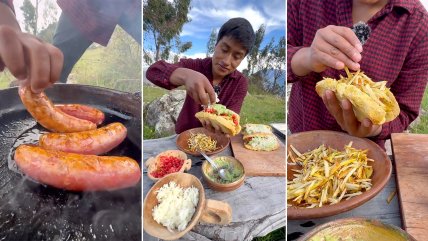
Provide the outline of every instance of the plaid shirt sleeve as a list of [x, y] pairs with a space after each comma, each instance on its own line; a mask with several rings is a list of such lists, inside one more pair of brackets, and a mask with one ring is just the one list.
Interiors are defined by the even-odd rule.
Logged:
[[397, 79], [390, 88], [400, 106], [400, 114], [396, 119], [382, 126], [382, 131], [376, 139], [389, 139], [391, 133], [396, 133], [403, 132], [409, 125], [418, 116], [421, 103], [428, 79], [428, 38], [425, 25], [425, 27], [419, 29], [420, 34], [416, 35], [414, 47], [407, 57], [404, 65]]
[[291, 61], [297, 51], [303, 48], [302, 43], [302, 35], [301, 37], [302, 30], [297, 21], [298, 17], [298, 13], [299, 13], [297, 5], [298, 5], [300, 1], [290, 0], [287, 3], [287, 61], [287, 82], [292, 83], [298, 80], [300, 78], [294, 74], [291, 69]]

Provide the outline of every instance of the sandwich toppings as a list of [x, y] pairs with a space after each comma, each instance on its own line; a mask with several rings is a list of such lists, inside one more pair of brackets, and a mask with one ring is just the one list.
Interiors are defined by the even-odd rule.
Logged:
[[226, 119], [231, 120], [232, 120], [235, 125], [239, 125], [238, 115], [234, 112], [228, 109], [223, 105], [219, 104], [213, 104], [215, 105], [211, 105], [210, 108], [207, 108], [203, 111], [205, 112], [216, 115], [221, 116]]

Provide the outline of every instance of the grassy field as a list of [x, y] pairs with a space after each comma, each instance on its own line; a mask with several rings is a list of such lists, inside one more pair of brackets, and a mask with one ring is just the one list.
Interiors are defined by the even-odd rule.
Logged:
[[410, 132], [413, 133], [421, 133], [428, 134], [428, 87], [425, 91], [421, 106], [423, 110], [423, 112], [420, 118], [420, 122], [417, 125], [410, 129]]

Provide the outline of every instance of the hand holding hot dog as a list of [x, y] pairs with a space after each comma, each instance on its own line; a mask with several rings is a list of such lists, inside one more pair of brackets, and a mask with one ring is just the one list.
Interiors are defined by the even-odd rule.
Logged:
[[23, 83], [20, 84], [31, 86], [32, 92], [39, 93], [59, 79], [63, 64], [63, 55], [61, 51], [52, 45], [44, 42], [29, 34], [23, 33], [8, 26], [0, 26], [0, 67], [2, 71], [6, 67], [11, 73], [15, 77]]
[[208, 105], [209, 103], [214, 104], [216, 101], [215, 93], [213, 88], [206, 76], [196, 71], [190, 69], [184, 68], [178, 68], [171, 74], [170, 81], [171, 83], [178, 86], [185, 85], [187, 92], [187, 94], [191, 96], [198, 104], [204, 105]]
[[361, 59], [362, 46], [356, 35], [350, 28], [330, 25], [317, 31], [311, 46], [303, 48], [296, 52], [291, 61], [291, 66], [293, 73], [299, 76], [304, 76], [312, 72], [321, 72], [328, 68], [342, 69], [346, 66], [353, 70], [357, 70], [361, 67], [358, 63]]

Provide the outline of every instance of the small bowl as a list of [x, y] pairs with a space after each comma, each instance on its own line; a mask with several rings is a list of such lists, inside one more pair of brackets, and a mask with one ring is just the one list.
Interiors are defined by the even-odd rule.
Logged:
[[211, 132], [206, 129], [202, 127], [198, 127], [200, 128], [195, 128], [187, 130], [179, 134], [176, 140], [176, 144], [179, 149], [188, 154], [195, 156], [200, 156], [202, 155], [198, 152], [189, 150], [188, 143], [187, 143], [191, 135], [191, 133], [195, 134], [202, 133], [208, 136], [217, 141], [217, 145], [215, 146], [218, 148], [211, 152], [206, 151], [205, 153], [208, 155], [213, 155], [218, 153], [222, 151], [228, 146], [230, 142], [230, 138], [229, 138], [224, 135], [216, 133]]
[[[368, 139], [355, 137], [341, 132], [327, 131], [309, 131], [290, 135], [287, 137], [288, 149], [292, 145], [301, 153], [313, 150], [324, 144], [329, 147], [339, 150], [343, 150], [344, 146], [353, 141], [352, 147], [359, 149], [368, 149], [367, 157], [375, 161], [368, 163], [373, 166], [372, 183], [372, 188], [365, 192], [348, 200], [343, 200], [336, 204], [329, 205], [325, 205], [321, 207], [309, 208], [304, 208], [293, 206], [287, 208], [287, 217], [289, 220], [302, 219], [310, 219], [330, 216], [345, 212], [360, 206], [374, 197], [382, 190], [387, 183], [391, 175], [392, 169], [392, 164], [386, 153], [375, 143]], [[287, 164], [287, 180], [293, 180], [293, 170], [297, 169], [298, 165], [294, 165]]]
[[[232, 220], [232, 210], [229, 204], [221, 201], [206, 199], [204, 189], [199, 179], [191, 174], [183, 173], [173, 173], [168, 175], [167, 175], [152, 186], [144, 200], [143, 209], [143, 229], [149, 234], [155, 237], [165, 240], [176, 240], [183, 236], [195, 226], [199, 221], [207, 223], [222, 225], [229, 224]], [[183, 188], [187, 188], [193, 186], [199, 190], [199, 199], [198, 204], [194, 213], [186, 228], [182, 232], [177, 231], [171, 232], [165, 227], [155, 221], [152, 215], [152, 210], [158, 203], [156, 196], [157, 191], [165, 184], [171, 181], [174, 181]]]
[[[233, 157], [229, 156], [223, 156], [223, 158], [227, 158], [228, 161], [232, 163], [235, 167], [237, 166], [242, 169], [242, 173], [243, 172], [241, 177], [235, 181], [231, 183], [224, 184], [217, 182], [214, 181], [208, 177], [208, 172], [209, 174], [212, 170], [212, 166], [209, 162], [205, 160], [202, 165], [202, 169], [203, 177], [208, 186], [215, 191], [224, 192], [232, 191], [237, 189], [244, 183], [245, 175], [245, 171], [243, 166], [241, 162]], [[216, 158], [220, 158], [219, 155], [218, 157], [214, 157], [211, 159], [215, 160]]]
[[178, 158], [184, 160], [184, 162], [182, 166], [178, 172], [184, 172], [184, 170], [190, 170], [191, 166], [191, 159], [187, 159], [187, 155], [183, 152], [178, 150], [169, 150], [162, 152], [155, 157], [152, 157], [147, 160], [145, 164], [147, 168], [147, 174], [150, 179], [154, 181], [157, 181], [162, 178], [156, 178], [151, 175], [151, 172], [157, 169], [157, 166], [160, 160], [161, 155], [162, 156], [173, 156]]
[[[384, 223], [378, 220], [375, 220], [363, 218], [348, 218], [331, 221], [315, 228], [297, 240], [299, 241], [322, 240], [324, 236], [331, 236], [335, 238], [334, 240], [348, 240], [347, 238], [351, 237], [356, 240], [366, 241], [377, 240], [413, 241], [417, 241], [412, 236], [403, 230], [393, 225]], [[366, 240], [360, 235], [366, 235]]]

